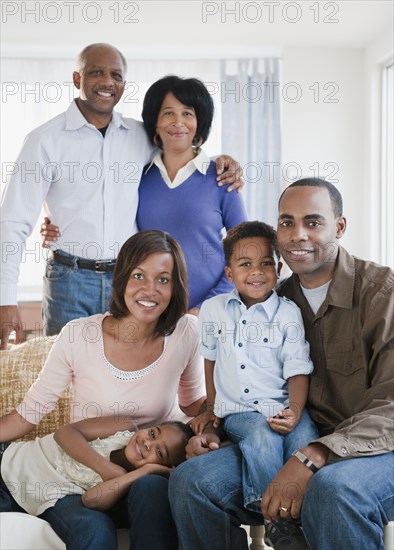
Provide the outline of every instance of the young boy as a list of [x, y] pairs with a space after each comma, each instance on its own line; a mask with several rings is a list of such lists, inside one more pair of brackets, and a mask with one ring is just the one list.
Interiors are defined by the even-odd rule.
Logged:
[[207, 411], [192, 421], [194, 433], [200, 433], [210, 420], [217, 426], [224, 417], [224, 430], [232, 441], [239, 444], [243, 457], [242, 471], [244, 506], [255, 511], [261, 511], [261, 496], [277, 472], [294, 452], [318, 436], [315, 426], [304, 409], [308, 392], [309, 374], [314, 370], [309, 355], [309, 344], [305, 341], [303, 323], [299, 308], [288, 299], [278, 297], [274, 289], [281, 269], [276, 233], [273, 228], [261, 222], [243, 222], [229, 231], [223, 243], [226, 264], [225, 271], [229, 281], [234, 282], [236, 289], [230, 293], [216, 296], [204, 302], [199, 315], [199, 327], [201, 339], [200, 352], [204, 357], [207, 392]]
[[85, 506], [102, 510], [110, 509], [123, 496], [134, 481], [147, 474], [168, 475], [172, 468], [185, 460], [185, 446], [193, 433], [191, 427], [180, 422], [166, 422], [154, 427], [138, 430], [130, 417], [116, 418], [111, 416], [84, 420], [64, 426], [54, 433], [32, 441], [11, 443], [3, 454], [1, 465], [0, 511], [24, 511], [37, 516], [56, 504], [58, 499], [71, 494], [81, 494]]

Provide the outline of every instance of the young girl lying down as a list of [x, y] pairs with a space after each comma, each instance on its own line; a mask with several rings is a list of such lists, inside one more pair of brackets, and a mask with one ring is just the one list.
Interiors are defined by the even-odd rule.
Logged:
[[32, 441], [11, 443], [4, 452], [1, 464], [1, 484], [0, 491], [1, 511], [24, 511], [37, 516], [56, 504], [57, 500], [69, 494], [81, 494], [84, 506], [101, 510], [110, 509], [125, 494], [134, 481], [145, 475], [152, 474], [168, 475], [170, 471], [185, 459], [185, 447], [189, 439], [193, 434], [191, 427], [181, 422], [165, 422], [153, 427], [138, 430], [130, 418], [116, 418], [112, 416], [89, 419], [66, 425], [54, 433]]

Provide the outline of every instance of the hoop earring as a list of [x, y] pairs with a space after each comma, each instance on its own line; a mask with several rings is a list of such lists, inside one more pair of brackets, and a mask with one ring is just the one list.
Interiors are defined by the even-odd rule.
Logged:
[[200, 153], [201, 151], [201, 146], [203, 143], [203, 141], [201, 137], [195, 136], [192, 141], [192, 145], [194, 148], [196, 153]]
[[153, 138], [153, 142], [157, 147], [162, 148], [162, 141], [159, 135], [159, 134], [156, 133]]

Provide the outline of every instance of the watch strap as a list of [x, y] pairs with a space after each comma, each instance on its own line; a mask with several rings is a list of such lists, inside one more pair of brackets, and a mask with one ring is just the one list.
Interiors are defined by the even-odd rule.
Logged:
[[301, 462], [309, 469], [314, 473], [318, 472], [319, 467], [318, 469], [313, 462], [300, 451], [297, 450], [292, 453], [292, 456], [296, 457], [296, 458]]

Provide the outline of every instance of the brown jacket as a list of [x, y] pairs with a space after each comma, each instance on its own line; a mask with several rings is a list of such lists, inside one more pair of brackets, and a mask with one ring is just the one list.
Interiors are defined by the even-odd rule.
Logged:
[[347, 458], [381, 454], [394, 449], [394, 408], [393, 403], [394, 381], [393, 324], [393, 271], [389, 268], [353, 257], [344, 248], [339, 247], [336, 269], [325, 300], [315, 316], [300, 288], [298, 276], [294, 274], [281, 285], [278, 294], [286, 296], [300, 306], [305, 326], [306, 337], [310, 344], [314, 371], [311, 376], [308, 400], [308, 410], [318, 426], [321, 437], [319, 441], [331, 449], [329, 461]]

